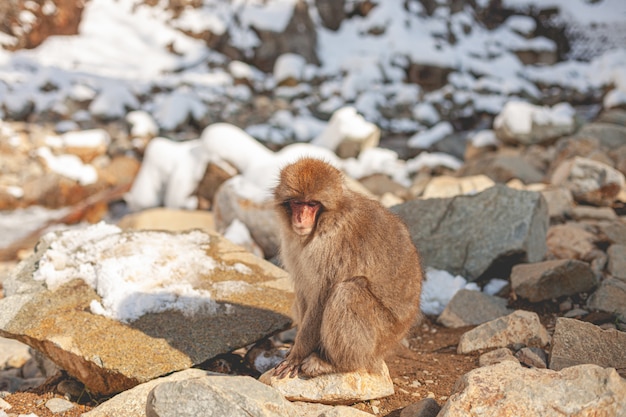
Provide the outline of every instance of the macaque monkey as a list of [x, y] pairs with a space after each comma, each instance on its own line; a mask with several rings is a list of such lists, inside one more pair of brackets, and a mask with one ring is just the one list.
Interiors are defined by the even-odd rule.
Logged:
[[403, 337], [418, 316], [422, 277], [419, 255], [403, 222], [376, 201], [350, 190], [345, 186], [341, 172], [327, 163], [314, 158], [304, 158], [283, 168], [274, 194], [276, 211], [280, 220], [282, 263], [294, 280], [295, 298], [293, 309], [294, 321], [298, 328], [294, 344], [287, 358], [275, 368], [274, 374], [280, 378], [301, 374], [310, 377], [330, 373], [363, 370], [373, 373], [382, 371], [384, 354]]

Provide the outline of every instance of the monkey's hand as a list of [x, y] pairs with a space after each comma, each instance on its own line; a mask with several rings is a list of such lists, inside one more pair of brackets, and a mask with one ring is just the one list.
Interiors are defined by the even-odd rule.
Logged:
[[287, 358], [278, 364], [274, 369], [273, 374], [280, 379], [282, 379], [286, 377], [293, 378], [297, 376], [300, 368], [300, 362], [293, 359]]

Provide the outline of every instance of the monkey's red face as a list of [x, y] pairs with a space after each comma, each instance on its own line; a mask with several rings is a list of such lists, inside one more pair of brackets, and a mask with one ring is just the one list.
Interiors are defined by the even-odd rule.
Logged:
[[303, 236], [311, 233], [316, 223], [318, 213], [321, 207], [320, 203], [316, 201], [303, 201], [291, 200], [288, 202], [291, 215], [291, 221], [293, 230], [299, 235]]

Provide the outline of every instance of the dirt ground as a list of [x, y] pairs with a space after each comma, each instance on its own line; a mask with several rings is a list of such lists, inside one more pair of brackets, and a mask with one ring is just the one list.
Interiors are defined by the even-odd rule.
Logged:
[[[414, 329], [409, 338], [410, 348], [400, 347], [386, 359], [395, 387], [395, 394], [385, 398], [354, 404], [355, 408], [374, 414], [393, 417], [399, 415], [398, 410], [423, 398], [432, 397], [441, 405], [447, 400], [457, 379], [470, 370], [477, 367], [478, 355], [456, 355], [456, 346], [460, 337], [469, 328], [447, 329], [435, 324], [430, 319], [425, 319], [421, 326]], [[33, 413], [40, 417], [77, 417], [96, 406], [107, 398], [91, 398], [85, 393], [82, 399], [72, 401], [77, 405], [71, 410], [64, 413], [54, 414], [45, 407], [45, 402], [54, 396], [63, 398], [56, 390], [56, 386], [64, 379], [70, 378], [64, 374], [51, 379], [44, 385], [28, 392], [17, 392], [3, 399], [13, 406], [7, 413], [18, 415]]]

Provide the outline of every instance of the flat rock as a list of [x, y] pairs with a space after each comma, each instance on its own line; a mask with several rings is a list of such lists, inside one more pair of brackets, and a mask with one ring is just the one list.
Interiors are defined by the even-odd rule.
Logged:
[[597, 138], [603, 147], [610, 149], [614, 149], [619, 147], [626, 143], [626, 126], [622, 126], [612, 123], [595, 122], [583, 125], [576, 135], [580, 137], [588, 137]]
[[178, 417], [215, 416], [244, 417], [294, 417], [298, 415], [292, 405], [275, 390], [249, 376], [213, 376], [207, 376], [176, 381], [163, 382], [152, 389], [147, 398], [146, 411], [146, 417]]
[[552, 175], [550, 182], [554, 185], [563, 186], [571, 190], [575, 200], [579, 202], [587, 203], [599, 206], [610, 206], [614, 201], [624, 186], [626, 181], [623, 174], [615, 169], [608, 165], [591, 159], [579, 157], [574, 157], [563, 162], [557, 167]]
[[562, 187], [552, 187], [541, 191], [542, 194], [547, 203], [548, 208], [548, 212], [550, 219], [561, 220], [570, 214], [574, 207], [574, 200], [571, 191]]
[[508, 315], [483, 324], [463, 334], [460, 339], [457, 349], [458, 354], [468, 353], [482, 349], [504, 347], [518, 343], [525, 345], [533, 345], [542, 347], [548, 344], [549, 340], [549, 335], [544, 327], [540, 322], [537, 313], [521, 310], [518, 310]]
[[[115, 228], [119, 232], [80, 243], [64, 252], [59, 243], [68, 236], [81, 240], [85, 230], [69, 235], [62, 231], [44, 237], [33, 255], [19, 264], [12, 278], [5, 284], [6, 298], [0, 300], [0, 335], [21, 341], [40, 351], [96, 394], [111, 395], [163, 375], [199, 364], [214, 356], [252, 343], [290, 324], [289, 314], [292, 297], [288, 275], [284, 271], [231, 243], [217, 234], [198, 231], [179, 233], [148, 231], [125, 231]], [[164, 293], [138, 293], [126, 294], [116, 309], [133, 313], [143, 305], [157, 299], [169, 306], [123, 321], [97, 311], [107, 304], [100, 295], [114, 290], [116, 279], [126, 281], [129, 271], [122, 267], [116, 272], [110, 272], [130, 256], [138, 256], [137, 261], [157, 266], [152, 270], [156, 280], [159, 271], [167, 271], [166, 276], [175, 276], [182, 288]], [[182, 265], [175, 263], [184, 253], [176, 254], [176, 250], [186, 242], [194, 243], [180, 250], [190, 251], [199, 238], [202, 242], [198, 250], [201, 254]], [[48, 276], [62, 273], [69, 280], [49, 288], [45, 282], [33, 279], [35, 274]], [[91, 286], [84, 281], [88, 276], [95, 282], [102, 279], [112, 287]], [[164, 247], [152, 246], [152, 240], [164, 242]], [[155, 251], [160, 254], [158, 260], [147, 257]], [[196, 294], [211, 294], [207, 302]], [[174, 307], [193, 308], [183, 312]]]
[[524, 347], [515, 354], [515, 356], [519, 361], [519, 362], [529, 367], [533, 367], [543, 369], [547, 368], [547, 357], [545, 352], [543, 349], [535, 347]]
[[457, 383], [452, 394], [437, 417], [454, 417], [468, 415], [470, 409], [472, 417], [513, 416], [536, 417], [590, 416], [622, 416], [626, 411], [626, 380], [622, 379], [614, 369], [607, 369], [594, 365], [581, 365], [565, 369], [559, 372], [547, 369], [525, 368], [513, 362], [509, 361], [476, 369], [464, 375]]
[[296, 411], [298, 417], [371, 417], [372, 414], [362, 411], [352, 407], [339, 405], [333, 406], [317, 403], [295, 402], [291, 402], [292, 405]]
[[513, 311], [506, 307], [508, 301], [504, 298], [493, 296], [477, 291], [460, 289], [453, 297], [439, 316], [437, 322], [449, 328], [454, 328], [481, 324], [508, 314]]
[[483, 367], [492, 365], [506, 361], [512, 361], [519, 364], [520, 363], [519, 359], [514, 356], [512, 352], [509, 348], [504, 347], [498, 348], [488, 352], [481, 354], [479, 358], [479, 366]]
[[588, 263], [576, 260], [555, 260], [529, 264], [521, 264], [513, 267], [510, 279], [513, 291], [519, 296], [527, 299], [531, 302], [537, 302], [567, 295], [572, 295], [593, 289], [598, 283], [596, 277]]
[[497, 185], [475, 195], [436, 199], [414, 200], [390, 208], [405, 221], [416, 245], [421, 253], [424, 266], [445, 270], [453, 274], [462, 276], [471, 281], [475, 280], [487, 271], [494, 263], [535, 262], [542, 260], [546, 252], [546, 234], [549, 221], [546, 202], [539, 192], [515, 190], [503, 185]]
[[197, 229], [208, 231], [215, 231], [215, 223], [213, 213], [205, 211], [184, 210], [158, 207], [144, 210], [126, 215], [118, 221], [118, 226], [124, 229], [141, 230], [154, 230], [183, 231]]
[[348, 405], [356, 402], [388, 396], [394, 393], [393, 384], [386, 364], [381, 374], [373, 374], [365, 372], [354, 372], [329, 374], [307, 379], [299, 377], [279, 379], [273, 375], [272, 369], [261, 376], [260, 381], [271, 386], [291, 401], [301, 401], [337, 405]]
[[616, 314], [626, 317], [626, 283], [622, 280], [614, 278], [610, 278], [602, 281], [597, 289], [589, 298], [587, 304], [588, 308], [594, 310], [598, 310]]
[[549, 365], [550, 369], [558, 370], [579, 364], [594, 364], [600, 366], [626, 370], [626, 333], [613, 329], [604, 330], [593, 324], [574, 319], [559, 317], [556, 322], [552, 343]]

